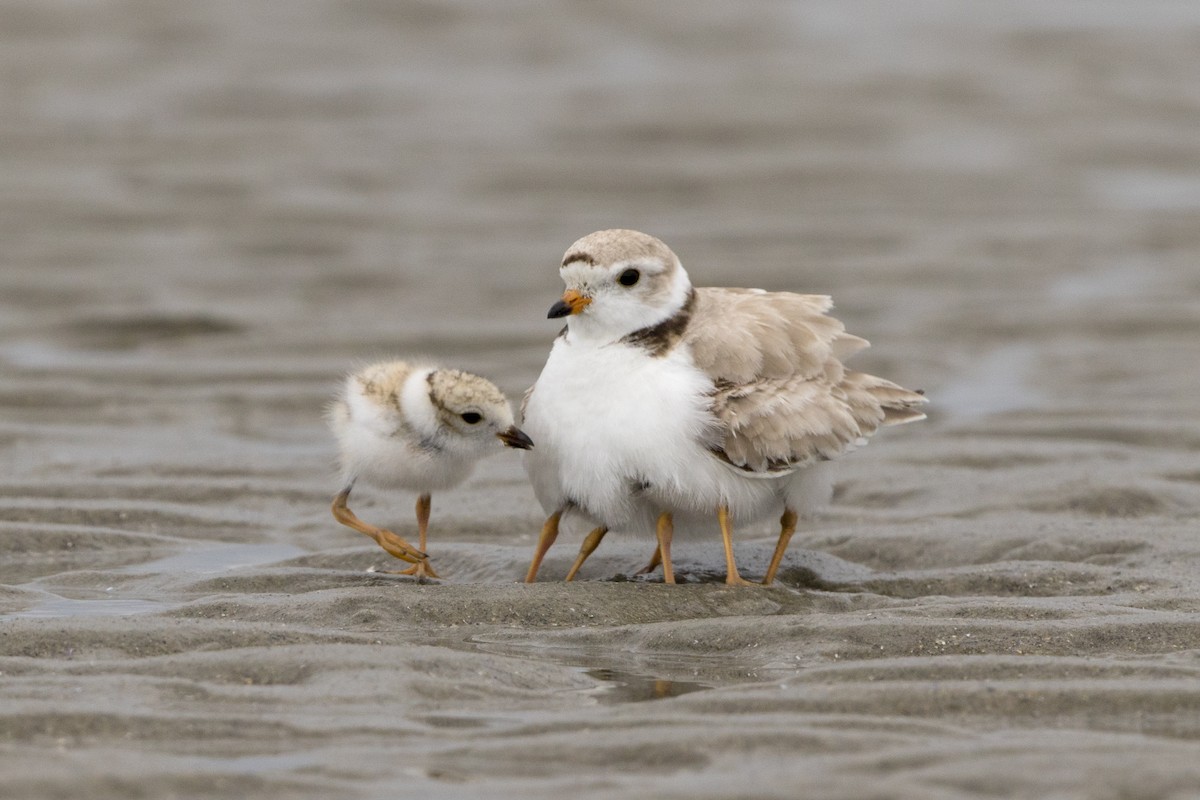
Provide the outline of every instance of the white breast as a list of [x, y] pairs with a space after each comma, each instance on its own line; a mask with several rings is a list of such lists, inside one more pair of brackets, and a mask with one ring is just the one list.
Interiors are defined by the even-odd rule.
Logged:
[[655, 515], [670, 510], [686, 525], [695, 526], [714, 517], [717, 506], [726, 505], [738, 523], [747, 523], [781, 513], [785, 498], [802, 510], [810, 505], [806, 498], [826, 490], [814, 489], [817, 470], [802, 470], [790, 476], [770, 479], [745, 476], [710, 453], [709, 446], [718, 442], [715, 419], [708, 411], [711, 380], [692, 365], [689, 350], [683, 346], [658, 359], [641, 349], [616, 343], [602, 345], [558, 339], [530, 397], [523, 428], [537, 444], [526, 456], [525, 465], [537, 496], [547, 513], [572, 501], [597, 522], [615, 530], [652, 532]]
[[638, 348], [616, 343], [599, 345], [560, 338], [555, 344], [530, 398], [523, 427], [537, 444], [525, 463], [540, 501], [548, 510], [570, 500], [610, 528], [624, 528], [639, 512], [635, 486], [662, 481], [691, 469], [698, 454], [712, 461], [701, 445], [713, 421], [707, 410], [708, 379], [690, 366], [683, 350], [658, 359]]

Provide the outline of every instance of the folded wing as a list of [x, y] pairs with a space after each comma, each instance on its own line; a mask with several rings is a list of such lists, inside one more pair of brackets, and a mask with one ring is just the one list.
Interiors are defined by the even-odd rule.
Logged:
[[858, 445], [881, 427], [925, 418], [919, 408], [927, 398], [881, 378], [844, 368], [842, 361], [869, 345], [866, 340], [846, 332], [841, 322], [826, 314], [833, 304], [828, 296], [762, 292], [758, 290], [698, 288], [695, 312], [684, 339], [697, 366], [713, 379], [711, 410], [723, 429], [724, 440], [712, 452], [747, 475], [773, 477], [817, 461], [832, 459]]

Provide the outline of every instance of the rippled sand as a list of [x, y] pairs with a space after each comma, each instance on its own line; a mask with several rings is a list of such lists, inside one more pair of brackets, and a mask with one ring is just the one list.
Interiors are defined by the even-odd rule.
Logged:
[[[1194, 797], [1200, 790], [1200, 407], [1195, 388], [1200, 352], [1200, 12], [1193, 3], [886, 4], [881, 2], [584, 4], [17, 2], [0, 5], [0, 791], [27, 798], [308, 797]], [[646, 229], [672, 244], [697, 283], [832, 293], [849, 328], [875, 342], [857, 364], [930, 393], [930, 421], [885, 433], [840, 465], [834, 505], [800, 529], [775, 589], [726, 589], [715, 532], [678, 545], [679, 587], [627, 578], [653, 550], [650, 541], [606, 541], [575, 585], [560, 584], [582, 532], [565, 533], [535, 586], [519, 585], [541, 517], [513, 453], [497, 454], [464, 489], [436, 496], [430, 550], [447, 583], [424, 585], [380, 572], [399, 565], [328, 515], [336, 478], [321, 407], [355, 360], [422, 352], [493, 377], [515, 398], [535, 377], [558, 327], [544, 313], [558, 295], [557, 257], [580, 234], [617, 225]], [[361, 515], [409, 531], [412, 498], [361, 492]], [[738, 540], [744, 573], [760, 575], [773, 543], [766, 528]]]

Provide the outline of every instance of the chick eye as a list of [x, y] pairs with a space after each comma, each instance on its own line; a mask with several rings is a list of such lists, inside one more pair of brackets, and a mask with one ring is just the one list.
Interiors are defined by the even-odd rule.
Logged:
[[461, 415], [461, 419], [468, 424], [473, 425], [478, 423], [483, 419], [482, 415], [476, 412], [467, 412], [462, 414]]
[[618, 279], [619, 283], [625, 286], [633, 286], [640, 280], [640, 272], [635, 269], [628, 269], [621, 273]]

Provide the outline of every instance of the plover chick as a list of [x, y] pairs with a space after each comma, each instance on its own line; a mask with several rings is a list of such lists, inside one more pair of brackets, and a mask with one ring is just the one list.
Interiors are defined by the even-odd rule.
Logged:
[[[515, 425], [509, 401], [495, 385], [478, 375], [403, 360], [372, 364], [348, 376], [341, 391], [329, 408], [328, 419], [339, 445], [343, 487], [332, 503], [333, 516], [341, 523], [371, 537], [389, 554], [415, 565], [399, 573], [438, 578], [425, 553], [432, 492], [456, 487], [468, 478], [479, 458], [496, 451], [498, 441], [511, 448], [530, 449], [534, 443]], [[404, 489], [418, 492], [416, 507], [419, 547], [414, 547], [394, 532], [361, 521], [347, 506], [348, 497], [358, 479], [383, 489]]]
[[660, 560], [666, 583], [675, 582], [670, 552], [675, 514], [716, 516], [721, 529], [729, 584], [745, 584], [736, 567], [732, 538], [733, 520], [744, 524], [779, 513], [781, 529], [763, 584], [772, 583], [799, 516], [815, 493], [813, 466], [855, 449], [880, 427], [923, 419], [924, 396], [881, 378], [847, 369], [841, 361], [869, 345], [829, 315], [830, 297], [734, 288], [694, 288], [676, 255], [659, 239], [633, 230], [605, 230], [581, 238], [566, 251], [559, 270], [567, 289], [547, 316], [567, 319], [539, 378], [527, 395], [523, 425], [540, 447], [524, 459], [537, 495], [549, 514], [527, 580], [532, 580], [565, 512], [577, 508], [602, 524], [587, 537], [571, 575], [603, 537], [605, 527], [628, 524], [653, 510], [658, 548], [650, 566]]

